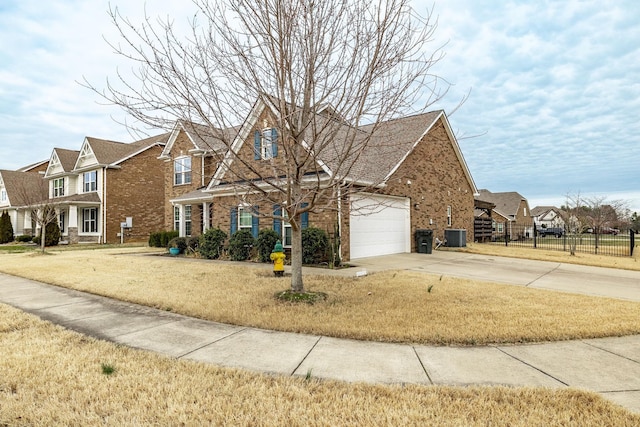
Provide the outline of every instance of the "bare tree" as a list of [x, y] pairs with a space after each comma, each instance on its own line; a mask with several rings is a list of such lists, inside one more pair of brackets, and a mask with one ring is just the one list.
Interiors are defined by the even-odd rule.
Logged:
[[569, 233], [573, 236], [570, 245], [571, 255], [575, 255], [575, 246], [577, 243], [577, 236], [587, 230], [591, 230], [595, 237], [595, 247], [597, 252], [599, 245], [600, 235], [608, 231], [618, 224], [619, 220], [624, 214], [628, 203], [622, 200], [618, 200], [608, 201], [606, 196], [583, 197], [579, 194], [566, 196], [567, 204], [563, 207], [568, 213]]
[[[154, 20], [147, 18], [140, 24], [133, 23], [115, 9], [111, 10], [111, 17], [121, 36], [121, 42], [111, 44], [115, 51], [138, 65], [132, 76], [119, 75], [102, 90], [89, 83], [85, 84], [111, 102], [120, 106], [138, 122], [155, 127], [169, 127], [178, 119], [201, 124], [227, 147], [226, 154], [219, 159], [239, 198], [251, 203], [261, 200], [283, 204], [281, 219], [290, 222], [292, 233], [292, 291], [303, 292], [302, 268], [301, 219], [304, 212], [332, 209], [342, 200], [356, 193], [377, 188], [387, 174], [361, 169], [362, 160], [375, 144], [384, 170], [384, 149], [394, 141], [383, 122], [406, 115], [421, 112], [444, 95], [448, 86], [440, 91], [440, 80], [430, 69], [443, 55], [441, 47], [429, 48], [435, 28], [431, 10], [422, 18], [411, 8], [409, 0], [237, 0], [219, 1], [193, 0], [198, 10], [190, 25], [188, 38], [178, 33], [172, 20]], [[272, 106], [275, 116], [281, 162], [273, 161], [268, 171], [242, 159], [238, 154], [229, 130], [245, 121], [256, 101]], [[264, 211], [253, 215], [271, 215]]]
[[[16, 206], [18, 206], [23, 210], [30, 213], [31, 219], [40, 230], [40, 244], [42, 252], [45, 252], [46, 240], [46, 229], [48, 225], [53, 223], [58, 220], [57, 212], [58, 202], [49, 198], [49, 185], [47, 180], [39, 173], [24, 172], [16, 172], [14, 179], [14, 192], [16, 196]], [[36, 230], [33, 230], [34, 236]]]

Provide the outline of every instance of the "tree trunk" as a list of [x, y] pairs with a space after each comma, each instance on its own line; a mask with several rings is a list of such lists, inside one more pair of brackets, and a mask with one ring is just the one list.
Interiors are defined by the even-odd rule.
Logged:
[[42, 224], [41, 227], [41, 242], [40, 242], [42, 254], [43, 253], [45, 252], [46, 240], [45, 242], [46, 232], [46, 225]]
[[291, 283], [291, 290], [294, 292], [304, 292], [304, 289], [302, 273], [302, 233], [299, 214], [295, 221], [291, 221], [292, 244], [291, 253], [291, 270], [292, 274]]

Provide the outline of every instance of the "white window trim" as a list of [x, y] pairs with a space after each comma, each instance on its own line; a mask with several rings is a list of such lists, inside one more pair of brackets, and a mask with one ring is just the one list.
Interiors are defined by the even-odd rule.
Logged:
[[[191, 157], [187, 156], [183, 156], [175, 159], [173, 165], [173, 181], [175, 186], [182, 185], [187, 185], [192, 183], [192, 161]], [[188, 160], [188, 170], [186, 167], [185, 160]], [[178, 177], [180, 177], [180, 181], [178, 184]]]
[[[250, 206], [246, 205], [240, 205], [237, 210], [237, 231], [239, 231], [243, 229], [248, 229], [246, 230], [252, 231], [253, 221], [253, 215], [252, 215], [250, 210]], [[249, 219], [249, 224], [247, 225], [242, 225], [241, 222], [243, 212], [248, 214]]]
[[177, 205], [175, 205], [174, 208], [174, 222], [173, 220], [174, 226], [174, 231], [176, 231], [180, 232], [180, 207]]
[[[60, 178], [54, 178], [53, 181], [53, 196], [54, 198], [59, 197], [61, 197], [65, 195], [65, 181], [64, 177]], [[61, 180], [62, 185], [58, 186], [56, 184], [60, 182]]]
[[[97, 207], [88, 207], [86, 208], [82, 208], [81, 215], [81, 233], [78, 234], [87, 235], [99, 235], [99, 229], [100, 231], [99, 222], [99, 214], [100, 209]], [[95, 219], [88, 218], [90, 220], [85, 219], [85, 212], [92, 210], [95, 211]], [[95, 222], [95, 231], [85, 231], [85, 225], [93, 223], [91, 222]]]
[[185, 232], [185, 236], [190, 237], [192, 232], [192, 205], [185, 205], [184, 208], [184, 212]]
[[266, 160], [273, 158], [273, 145], [272, 132], [272, 128], [263, 128], [261, 136], [261, 159]]
[[[85, 193], [94, 192], [98, 190], [98, 174], [96, 170], [83, 173], [83, 192]], [[89, 180], [86, 178], [89, 177]]]
[[4, 202], [7, 201], [7, 193], [5, 189], [1, 189], [0, 192], [0, 201]]

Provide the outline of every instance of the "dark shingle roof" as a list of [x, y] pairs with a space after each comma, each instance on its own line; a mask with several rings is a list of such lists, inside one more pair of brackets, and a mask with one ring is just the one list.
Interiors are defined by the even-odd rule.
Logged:
[[25, 206], [48, 199], [48, 187], [43, 177], [40, 173], [0, 170], [0, 175], [2, 178], [11, 206], [16, 207]]
[[492, 203], [496, 206], [494, 210], [504, 216], [514, 216], [517, 214], [521, 200], [526, 200], [523, 196], [516, 192], [505, 192], [493, 193], [485, 189], [481, 189], [476, 199]]
[[97, 160], [98, 164], [107, 165], [116, 163], [124, 159], [157, 143], [166, 143], [169, 133], [159, 135], [150, 137], [131, 143], [124, 143], [90, 137], [86, 138]]

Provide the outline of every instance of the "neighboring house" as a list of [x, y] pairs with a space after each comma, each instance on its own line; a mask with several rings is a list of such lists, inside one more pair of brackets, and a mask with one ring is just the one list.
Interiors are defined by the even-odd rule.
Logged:
[[[226, 145], [204, 126], [178, 120], [169, 136], [166, 144], [159, 158], [164, 161], [164, 173], [165, 177], [164, 190], [165, 197], [163, 229], [171, 229], [179, 231], [181, 236], [198, 236], [212, 226], [211, 217], [211, 207], [212, 199], [211, 195], [202, 191], [209, 183], [218, 166], [218, 161], [226, 154]], [[235, 127], [224, 131], [226, 138], [232, 139], [238, 131]]]
[[533, 236], [533, 220], [527, 199], [516, 192], [503, 192], [493, 193], [485, 189], [481, 189], [476, 197], [477, 202], [487, 202], [496, 206], [491, 211], [491, 216], [484, 212], [478, 212], [481, 218], [489, 216], [492, 218], [494, 231], [498, 234], [508, 233], [512, 239]]
[[[332, 233], [335, 228], [339, 229], [342, 260], [415, 251], [414, 232], [419, 229], [433, 229], [436, 237], [443, 238], [446, 228], [473, 230], [474, 195], [477, 190], [446, 116], [442, 110], [384, 122], [378, 129], [381, 136], [373, 139], [367, 152], [363, 153], [352, 169], [360, 174], [344, 178], [355, 183], [381, 182], [373, 194], [362, 194], [325, 209], [315, 209], [302, 216], [302, 227], [314, 226]], [[251, 230], [255, 237], [261, 228], [271, 228], [280, 233], [285, 247], [291, 245], [290, 228], [287, 222], [262, 216], [283, 215], [282, 205], [275, 204], [263, 205], [239, 203], [239, 184], [226, 165], [235, 160], [249, 171], [280, 167], [284, 164], [278, 146], [278, 132], [274, 125], [278, 113], [273, 106], [258, 101], [240, 129], [228, 130], [230, 134], [237, 133], [232, 145], [233, 154], [227, 152], [225, 159], [217, 169], [207, 168], [205, 154], [203, 178], [211, 171], [215, 171], [206, 188], [199, 188], [192, 175], [190, 187], [185, 184], [179, 175], [182, 170], [179, 159], [190, 158], [192, 174], [201, 163], [197, 157], [187, 155], [192, 150], [198, 150], [198, 144], [180, 123], [162, 154], [173, 171], [167, 192], [176, 194], [181, 185], [187, 190], [169, 200], [174, 212], [170, 225], [182, 235], [199, 233], [209, 225], [217, 226], [229, 234], [241, 229]], [[316, 168], [322, 173], [332, 174], [332, 159], [318, 156]], [[221, 153], [226, 147], [209, 143], [209, 150]], [[358, 132], [371, 132], [370, 127], [362, 127]], [[204, 213], [196, 215], [194, 205]], [[338, 147], [342, 141], [336, 139], [335, 143]], [[241, 176], [251, 176], [246, 170]]]
[[[168, 133], [128, 144], [118, 142], [86, 137], [79, 151], [56, 148], [51, 155], [45, 175], [49, 188], [47, 205], [56, 208], [63, 239], [71, 243], [117, 243], [122, 241], [146, 241], [150, 233], [163, 227], [164, 183], [164, 172], [157, 158], [165, 145]], [[126, 221], [129, 225], [124, 228], [125, 234], [121, 236], [122, 225]]]
[[35, 228], [35, 224], [32, 220], [30, 205], [36, 200], [41, 200], [46, 199], [46, 184], [43, 180], [43, 175], [37, 171], [32, 172], [0, 170], [0, 213], [7, 211], [10, 217], [13, 230], [15, 236], [24, 235], [33, 235]]
[[565, 212], [554, 206], [537, 206], [531, 210], [531, 215], [536, 226], [536, 227], [549, 228], [565, 228]]

